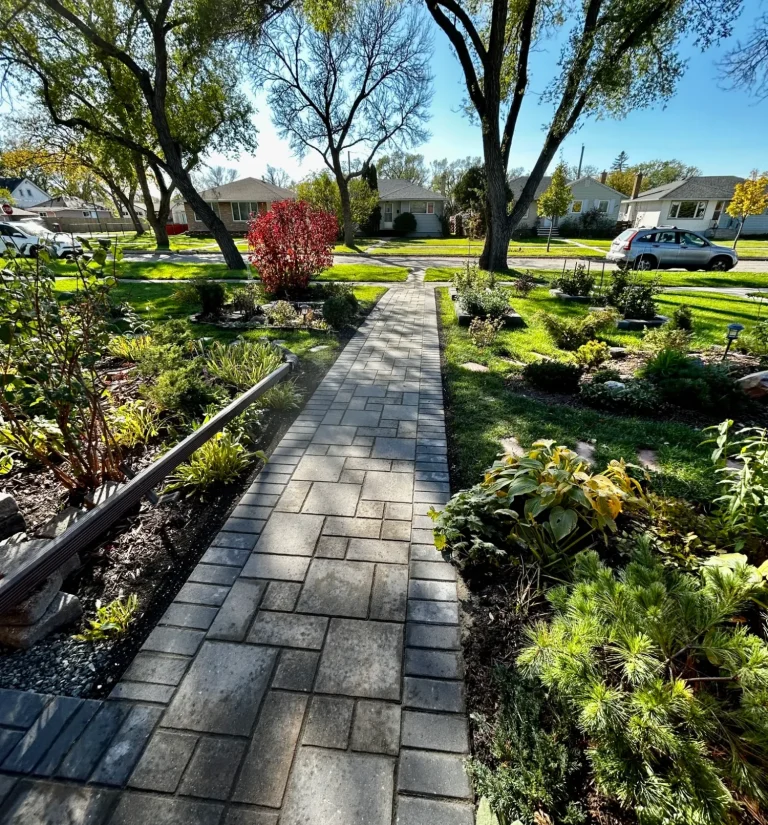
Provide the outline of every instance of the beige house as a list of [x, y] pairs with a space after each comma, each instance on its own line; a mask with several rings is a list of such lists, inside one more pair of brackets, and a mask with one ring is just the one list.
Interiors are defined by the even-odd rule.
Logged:
[[442, 231], [440, 219], [443, 213], [446, 197], [439, 193], [406, 180], [378, 179], [378, 188], [380, 199], [381, 217], [380, 228], [384, 230], [392, 230], [396, 217], [404, 212], [410, 212], [416, 220], [416, 228], [411, 236], [434, 237], [441, 237]]
[[[268, 211], [274, 201], [293, 200], [297, 197], [293, 191], [279, 187], [257, 178], [249, 177], [234, 182], [203, 190], [199, 194], [222, 220], [229, 231], [235, 234], [243, 234], [247, 232], [250, 215]], [[208, 231], [204, 223], [195, 213], [189, 203], [185, 202], [186, 221], [190, 233], [204, 233]]]

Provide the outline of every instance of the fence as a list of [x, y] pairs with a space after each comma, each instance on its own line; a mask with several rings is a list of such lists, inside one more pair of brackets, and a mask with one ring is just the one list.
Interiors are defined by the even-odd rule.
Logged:
[[194, 452], [271, 388], [288, 376], [297, 367], [298, 359], [294, 354], [285, 353], [283, 364], [231, 403], [210, 420], [188, 436], [163, 456], [128, 481], [123, 487], [76, 522], [60, 536], [50, 542], [38, 553], [0, 580], [0, 614], [8, 611], [82, 549], [86, 548], [115, 523]]

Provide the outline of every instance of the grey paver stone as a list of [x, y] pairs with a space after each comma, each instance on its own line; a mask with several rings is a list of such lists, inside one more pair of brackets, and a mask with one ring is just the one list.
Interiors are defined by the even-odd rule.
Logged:
[[153, 735], [146, 748], [129, 781], [129, 785], [134, 788], [174, 793], [195, 747], [197, 741], [197, 737], [170, 731], [159, 730]]
[[246, 504], [241, 502], [233, 510], [231, 516], [236, 519], [242, 519], [266, 521], [271, 514], [273, 508], [262, 505]]
[[312, 439], [312, 443], [320, 443], [332, 445], [349, 445], [353, 444], [356, 431], [356, 427], [329, 425], [319, 425]]
[[374, 427], [378, 426], [380, 415], [379, 411], [367, 410], [364, 411], [351, 409], [344, 413], [341, 424], [359, 427]]
[[372, 453], [372, 458], [381, 458], [413, 460], [416, 453], [416, 441], [412, 439], [376, 437]]
[[390, 825], [392, 814], [392, 796], [394, 777], [394, 760], [388, 757], [303, 747], [298, 755], [286, 795], [286, 799], [280, 819], [281, 825], [345, 825], [355, 823], [367, 825]]
[[214, 607], [196, 604], [176, 603], [171, 604], [161, 618], [159, 624], [201, 630], [207, 630], [216, 616], [218, 608]]
[[103, 705], [67, 754], [55, 772], [55, 776], [84, 782], [90, 776], [98, 760], [125, 720], [131, 709], [131, 705], [109, 702]]
[[137, 825], [137, 823], [151, 823], [151, 825], [218, 825], [223, 811], [223, 805], [199, 801], [131, 792], [123, 794], [109, 825]]
[[50, 699], [50, 697], [42, 694], [14, 690], [0, 689], [0, 725], [12, 727], [29, 728]]
[[103, 825], [117, 792], [98, 788], [80, 787], [58, 783], [45, 783], [25, 780], [18, 783], [3, 808], [2, 825], [71, 825]]
[[426, 579], [448, 581], [456, 581], [456, 573], [453, 567], [446, 562], [431, 562], [415, 561], [411, 563], [411, 574], [412, 578]]
[[228, 566], [204, 564], [201, 563], [196, 566], [190, 575], [189, 581], [200, 583], [231, 586], [237, 578], [238, 572], [235, 568]]
[[46, 707], [33, 723], [25, 735], [5, 759], [2, 766], [4, 770], [20, 773], [30, 773], [59, 734], [64, 726], [78, 709], [82, 700], [66, 697], [56, 696]]
[[434, 750], [458, 753], [467, 753], [469, 748], [467, 722], [463, 715], [426, 713], [407, 710], [403, 712], [402, 745], [406, 747], [424, 750]]
[[413, 599], [441, 601], [457, 601], [457, 593], [456, 584], [452, 582], [448, 582], [428, 580], [412, 580], [409, 586], [409, 597]]
[[415, 544], [411, 543], [411, 561], [416, 561], [439, 562], [443, 561], [442, 556], [433, 545], [425, 545]]
[[174, 686], [180, 682], [189, 662], [187, 658], [180, 658], [147, 652], [143, 653], [140, 652], [135, 658], [122, 678], [134, 681], [141, 681]]
[[324, 481], [333, 482], [338, 481], [344, 466], [344, 456], [319, 456], [307, 455], [301, 459], [293, 475], [293, 480], [316, 481]]
[[[383, 517], [384, 509], [384, 502], [362, 500], [358, 502], [357, 517], [365, 519], [380, 519]], [[373, 536], [374, 537], [378, 537], [378, 532]]]
[[261, 609], [290, 612], [294, 609], [302, 586], [297, 582], [271, 581], [261, 603]]
[[378, 564], [376, 570], [370, 612], [370, 618], [386, 621], [404, 621], [406, 616], [406, 609], [408, 578], [408, 570], [406, 566], [400, 565]]
[[300, 512], [304, 501], [311, 485], [310, 482], [293, 480], [288, 484], [275, 509], [278, 511], [296, 513]]
[[163, 726], [212, 733], [240, 734], [249, 730], [255, 718], [273, 668], [277, 651], [222, 642], [205, 642], [189, 669], [164, 717]]
[[351, 538], [347, 552], [347, 560], [369, 561], [405, 565], [408, 559], [408, 544], [403, 542], [361, 538]]
[[391, 469], [392, 460], [382, 459], [362, 458], [350, 457], [346, 459], [345, 468], [355, 470], [389, 472]]
[[365, 471], [345, 469], [342, 473], [339, 482], [347, 484], [362, 484], [365, 477]]
[[[325, 482], [314, 482], [303, 507], [302, 514], [309, 513], [340, 516], [354, 516], [362, 487], [358, 484], [349, 484]], [[319, 527], [316, 534], [320, 533]]]
[[294, 557], [256, 553], [249, 558], [240, 576], [265, 579], [276, 579], [286, 581], [303, 581], [308, 567], [310, 559], [306, 557]]
[[260, 519], [229, 517], [223, 526], [222, 530], [237, 533], [257, 535], [261, 533], [266, 523], [264, 519]]
[[314, 696], [312, 701], [302, 741], [304, 745], [314, 745], [326, 748], [333, 748], [345, 750], [347, 746], [354, 707], [354, 700], [340, 697]]
[[[222, 531], [215, 536], [210, 546], [213, 547], [229, 548], [235, 550], [244, 550], [248, 551], [252, 550], [258, 538], [256, 534], [252, 533]], [[206, 563], [214, 563], [225, 564], [228, 562], [222, 561], [213, 562], [205, 556], [200, 560]]]
[[245, 563], [255, 542], [255, 539], [247, 548], [243, 548], [211, 545], [204, 555], [201, 561], [212, 564], [223, 565], [229, 565], [239, 568]]
[[396, 821], [394, 825], [449, 825], [475, 825], [475, 813], [472, 805], [406, 796], [398, 796]]
[[302, 648], [319, 650], [322, 646], [328, 621], [325, 617], [261, 611], [257, 616], [248, 637], [248, 642], [254, 644]]
[[339, 536], [332, 536], [322, 535], [318, 541], [315, 553], [316, 557], [321, 558], [342, 559], [345, 557], [348, 541], [347, 537]]
[[424, 794], [465, 799], [471, 799], [471, 787], [465, 770], [463, 757], [457, 755], [423, 751], [404, 750], [401, 754], [398, 776], [398, 790]]
[[402, 421], [416, 421], [418, 414], [417, 408], [411, 405], [400, 405], [388, 404], [384, 406], [382, 413], [382, 419], [386, 419]]
[[9, 795], [16, 782], [16, 777], [5, 775], [0, 775], [0, 806]]
[[270, 692], [267, 697], [255, 731], [252, 744], [244, 762], [233, 798], [236, 801], [278, 808], [281, 804], [306, 706], [308, 697], [290, 693]]
[[409, 599], [408, 604], [408, 620], [425, 623], [448, 624], [458, 624], [458, 602], [446, 602], [428, 601]]
[[404, 681], [404, 694], [403, 703], [404, 707], [427, 710], [460, 713], [464, 711], [464, 702], [463, 687], [460, 681], [442, 681], [425, 678], [411, 677], [406, 677]]
[[122, 680], [113, 689], [110, 694], [110, 699], [118, 699], [130, 701], [145, 702], [160, 704], [167, 704], [172, 698], [175, 687], [143, 682], [133, 682]]
[[400, 696], [400, 681], [402, 638], [402, 626], [388, 623], [342, 619], [332, 619], [330, 625], [329, 632], [321, 658], [315, 689], [319, 693], [339, 694], [359, 697], [398, 700]]
[[391, 502], [388, 501], [385, 505], [385, 518], [393, 520], [400, 520], [409, 521], [412, 519], [413, 509], [411, 503]]
[[112, 741], [100, 759], [90, 778], [93, 783], [120, 786], [124, 785], [131, 773], [143, 749], [162, 713], [162, 709], [148, 706], [136, 705], [131, 710]]
[[189, 656], [194, 655], [201, 643], [205, 635], [203, 631], [165, 626], [158, 626], [150, 634], [141, 649], [145, 651], [151, 651]]
[[374, 565], [366, 563], [317, 558], [312, 561], [296, 610], [306, 613], [363, 618], [367, 616], [374, 571]]
[[289, 649], [282, 651], [272, 686], [276, 688], [306, 692], [311, 691], [320, 653], [303, 650]]
[[179, 789], [180, 794], [217, 800], [227, 800], [246, 747], [246, 741], [231, 738], [201, 737]]
[[302, 556], [311, 556], [322, 528], [323, 520], [321, 516], [279, 512], [275, 512], [267, 524], [255, 548], [256, 553], [276, 554]]
[[4, 760], [7, 755], [14, 749], [16, 745], [23, 737], [25, 732], [22, 730], [0, 729], [0, 764]]
[[389, 472], [367, 471], [362, 492], [362, 498], [390, 502], [410, 503], [412, 499], [413, 483], [413, 476], [409, 473], [397, 473]]
[[272, 813], [261, 810], [245, 808], [231, 808], [228, 812], [223, 825], [277, 825], [279, 815]]
[[260, 601], [266, 588], [266, 583], [259, 581], [254, 582], [242, 579], [234, 583], [225, 601], [219, 611], [208, 632], [208, 638], [232, 641], [242, 641], [245, 637], [252, 620], [258, 609]]
[[394, 540], [411, 541], [411, 525], [406, 521], [385, 520], [382, 525], [381, 539]]
[[[333, 535], [363, 538], [379, 538], [381, 526], [381, 522], [373, 518], [349, 518], [334, 516], [327, 518], [323, 530], [323, 535]], [[360, 501], [358, 505], [358, 510], [365, 502]]]
[[383, 702], [360, 700], [357, 705], [353, 729], [351, 746], [353, 750], [397, 756], [399, 749], [401, 710], [399, 705]]
[[80, 706], [35, 767], [35, 775], [48, 776], [52, 775], [63, 758], [91, 721], [102, 705], [101, 701], [85, 700]]

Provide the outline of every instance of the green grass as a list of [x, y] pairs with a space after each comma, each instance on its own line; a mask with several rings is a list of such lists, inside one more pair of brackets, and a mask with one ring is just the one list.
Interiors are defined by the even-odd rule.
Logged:
[[408, 271], [405, 267], [383, 266], [372, 264], [339, 264], [323, 272], [316, 280], [325, 281], [331, 280], [342, 281], [401, 282], [407, 279]]
[[725, 343], [726, 328], [729, 323], [738, 322], [749, 328], [758, 321], [768, 318], [768, 295], [763, 301], [716, 293], [694, 292], [663, 293], [656, 299], [660, 314], [670, 315], [678, 305], [686, 304], [694, 310], [694, 344], [703, 347]]
[[[375, 250], [375, 255], [412, 255], [442, 257], [478, 256], [482, 252], [484, 240], [469, 240], [465, 238], [398, 238], [386, 242]], [[587, 258], [599, 256], [601, 253], [581, 248], [559, 239], [552, 239], [550, 251], [546, 250], [546, 238], [527, 238], [517, 241], [511, 241], [509, 247], [509, 255], [519, 257]]]
[[[708, 448], [700, 446], [702, 433], [683, 424], [613, 416], [593, 410], [542, 402], [510, 390], [504, 380], [512, 366], [503, 358], [513, 353], [522, 360], [535, 350], [544, 354], [554, 354], [554, 348], [535, 322], [526, 329], [502, 332], [490, 350], [480, 351], [473, 345], [466, 329], [458, 326], [447, 290], [437, 290], [444, 349], [444, 381], [448, 402], [447, 421], [454, 485], [463, 488], [476, 483], [501, 450], [499, 440], [512, 435], [525, 447], [540, 438], [550, 438], [572, 447], [580, 440], [595, 439], [597, 466], [603, 466], [612, 458], [636, 461], [639, 448], [656, 449], [662, 472], [654, 481], [654, 487], [670, 494], [711, 501], [713, 480]], [[530, 309], [537, 304], [562, 314], [568, 314], [576, 310], [537, 299], [539, 295], [533, 294], [527, 303], [515, 298], [514, 307], [530, 320]], [[475, 373], [462, 368], [461, 364], [470, 361], [485, 363], [491, 370], [487, 373]]]

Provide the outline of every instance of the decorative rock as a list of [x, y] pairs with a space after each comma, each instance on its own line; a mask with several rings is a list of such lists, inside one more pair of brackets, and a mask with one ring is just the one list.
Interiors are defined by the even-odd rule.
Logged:
[[81, 561], [79, 555], [77, 554], [72, 556], [60, 567], [58, 572], [61, 574], [64, 580], [73, 573], [77, 571], [81, 566]]
[[7, 578], [14, 573], [26, 563], [42, 554], [49, 542], [45, 540], [29, 540], [31, 541], [14, 542], [10, 541], [0, 546], [0, 573]]
[[768, 395], [768, 370], [762, 371], [750, 374], [739, 379], [736, 382], [744, 391], [750, 397], [756, 399], [765, 399]]
[[85, 512], [75, 507], [68, 507], [57, 514], [44, 525], [36, 534], [41, 538], [54, 539], [61, 535], [73, 524], [85, 515]]
[[620, 381], [611, 380], [604, 382], [604, 386], [612, 390], [618, 390], [625, 389], [626, 384]]
[[510, 455], [514, 457], [520, 457], [525, 454], [525, 450], [514, 436], [509, 436], [509, 437], [501, 439], [500, 443], [506, 455]]
[[82, 615], [82, 608], [78, 598], [73, 595], [59, 592], [55, 597], [42, 617], [35, 624], [19, 626], [0, 626], [0, 643], [15, 648], [28, 648], [59, 627], [76, 620]]
[[595, 447], [592, 443], [584, 441], [577, 441], [575, 452], [582, 458], [591, 464], [594, 463], [595, 451]]
[[638, 452], [638, 461], [645, 469], [653, 471], [660, 471], [661, 467], [658, 462], [657, 453], [651, 449], [640, 449]]
[[325, 350], [330, 348], [329, 345], [318, 345], [309, 349], [309, 351], [314, 353], [317, 352]]
[[61, 573], [57, 572], [46, 580], [21, 602], [16, 605], [9, 611], [0, 616], [0, 625], [11, 626], [25, 626], [32, 625], [43, 616], [58, 592], [63, 580]]
[[592, 300], [592, 296], [570, 295], [558, 289], [549, 289], [550, 295], [551, 295], [559, 300], [566, 302], [584, 303], [588, 303]]
[[485, 373], [489, 372], [489, 368], [486, 366], [472, 362], [466, 362], [461, 365], [461, 367], [469, 371], [481, 373]]
[[627, 318], [618, 320], [616, 324], [618, 330], [631, 330], [636, 331], [648, 328], [657, 328], [663, 326], [669, 320], [667, 316], [657, 315], [652, 319], [629, 319]]
[[611, 359], [619, 360], [625, 358], [627, 353], [627, 348], [618, 346], [614, 346], [609, 348], [610, 354]]
[[0, 539], [4, 539], [26, 530], [26, 524], [22, 515], [19, 511], [18, 506], [12, 495], [3, 492], [0, 496]]

